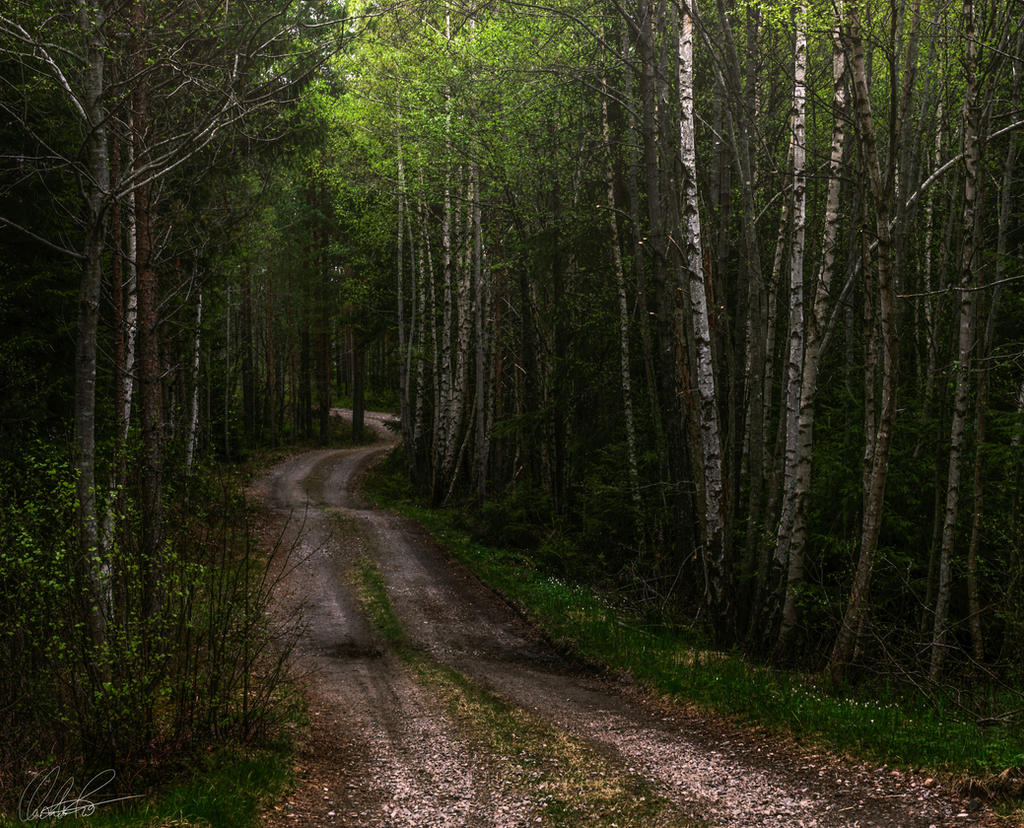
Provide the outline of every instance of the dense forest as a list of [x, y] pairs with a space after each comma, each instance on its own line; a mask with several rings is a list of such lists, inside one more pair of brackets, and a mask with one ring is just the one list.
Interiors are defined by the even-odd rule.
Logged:
[[883, 675], [921, 687], [1019, 688], [1024, 647], [1024, 169], [1024, 5], [1018, 0], [665, 1], [661, 0], [347, 3], [330, 0], [86, 0], [70, 5], [11, 0], [0, 13], [0, 657], [0, 721], [12, 755], [67, 749], [108, 757], [261, 728], [284, 669], [261, 603], [266, 598], [243, 509], [220, 475], [260, 448], [331, 440], [331, 406], [351, 405], [357, 438], [367, 404], [399, 414], [404, 471], [434, 507], [462, 506], [481, 541], [526, 549], [539, 566], [676, 624], [704, 629], [712, 646], [851, 683]]

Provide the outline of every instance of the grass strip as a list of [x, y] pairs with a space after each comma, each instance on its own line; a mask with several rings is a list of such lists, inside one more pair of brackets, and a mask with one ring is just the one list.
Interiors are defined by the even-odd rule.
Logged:
[[505, 779], [534, 802], [541, 824], [549, 826], [612, 825], [622, 828], [696, 828], [700, 823], [678, 812], [668, 800], [655, 793], [644, 777], [628, 772], [581, 740], [547, 724], [408, 643], [387, 593], [382, 572], [371, 562], [364, 560], [357, 564], [355, 572], [363, 608], [409, 669], [416, 681], [436, 695], [466, 739], [500, 761], [500, 770]]
[[491, 586], [520, 605], [554, 641], [596, 663], [627, 672], [652, 689], [743, 722], [793, 734], [858, 757], [906, 767], [980, 776], [995, 775], [1009, 768], [1024, 766], [1024, 733], [1012, 728], [982, 727], [957, 717], [956, 712], [893, 691], [879, 699], [830, 694], [802, 674], [751, 665], [735, 654], [703, 651], [694, 646], [694, 639], [645, 626], [640, 620], [608, 604], [592, 591], [540, 573], [525, 553], [483, 546], [455, 526], [456, 512], [424, 508], [412, 501], [394, 473], [377, 470], [365, 482], [366, 493], [380, 505], [419, 521], [436, 539]]

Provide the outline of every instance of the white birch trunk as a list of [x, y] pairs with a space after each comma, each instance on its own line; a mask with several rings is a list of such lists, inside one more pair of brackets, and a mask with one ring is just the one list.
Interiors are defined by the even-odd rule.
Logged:
[[829, 180], [826, 201], [821, 260], [815, 285], [814, 303], [807, 324], [798, 420], [792, 525], [789, 538], [788, 567], [782, 616], [776, 648], [780, 654], [784, 653], [796, 621], [796, 591], [803, 577], [807, 525], [806, 504], [810, 488], [817, 381], [831, 284], [835, 268], [839, 223], [842, 163], [844, 154], [846, 113], [845, 58], [840, 39], [841, 5], [836, 10], [836, 28], [833, 34], [833, 101], [834, 115]]
[[[937, 350], [936, 346], [937, 332], [936, 296], [932, 294], [934, 287], [932, 253], [934, 226], [934, 191], [929, 189], [925, 207], [925, 233], [923, 263], [925, 297], [923, 304], [926, 327], [926, 340], [927, 358], [924, 400], [922, 407], [922, 417], [926, 417], [934, 391], [934, 383], [936, 368]], [[942, 100], [937, 105], [933, 166], [937, 169], [941, 164], [942, 136]]]
[[[131, 418], [137, 334], [138, 290], [137, 249], [138, 245], [135, 190], [133, 189], [126, 195], [126, 206], [125, 210], [128, 277], [126, 284], [126, 309], [124, 317], [125, 360], [122, 392], [123, 408], [119, 415], [120, 438], [123, 445], [127, 438]], [[127, 141], [128, 169], [134, 170], [134, 141]], [[133, 123], [129, 120], [129, 135], [133, 129]]]
[[693, 82], [693, 19], [685, 9], [680, 18], [679, 40], [680, 151], [684, 175], [683, 202], [685, 261], [689, 274], [689, 289], [696, 355], [698, 403], [697, 411], [703, 481], [704, 553], [708, 575], [709, 609], [718, 639], [722, 642], [732, 641], [735, 634], [735, 620], [732, 615], [728, 563], [726, 558], [724, 473], [710, 323], [705, 284], [696, 173]]
[[776, 536], [775, 561], [781, 567], [788, 567], [790, 539], [796, 496], [797, 447], [804, 350], [803, 272], [806, 218], [806, 137], [805, 133], [807, 49], [806, 26], [806, 4], [797, 10], [795, 46], [794, 85], [791, 117], [792, 197], [792, 223], [789, 277], [789, 326], [786, 389], [784, 397], [784, 420], [785, 424], [783, 494]]
[[[86, 43], [84, 107], [79, 109], [87, 130], [88, 176], [82, 176], [86, 203], [85, 265], [79, 291], [75, 362], [74, 413], [78, 546], [78, 565], [85, 587], [85, 621], [92, 644], [98, 648], [105, 644], [110, 601], [110, 565], [101, 548], [96, 498], [96, 450], [95, 433], [97, 354], [97, 334], [102, 278], [105, 203], [109, 196], [109, 163], [106, 125], [104, 68], [107, 45], [104, 38], [107, 10], [105, 3], [82, 3], [79, 13], [80, 27]], [[104, 679], [106, 671], [101, 667], [101, 675], [93, 678]]]

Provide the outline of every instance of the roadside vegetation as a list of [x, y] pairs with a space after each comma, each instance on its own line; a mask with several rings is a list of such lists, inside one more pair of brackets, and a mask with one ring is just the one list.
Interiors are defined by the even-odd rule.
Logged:
[[[67, 552], [74, 541], [74, 483], [58, 448], [40, 442], [17, 461], [0, 462], [0, 618], [0, 657], [9, 668], [0, 673], [0, 825], [17, 825], [30, 811], [55, 804], [57, 790], [30, 805], [23, 795], [52, 771], [57, 788], [70, 783], [70, 796], [77, 796], [99, 772], [117, 774], [91, 801], [133, 797], [83, 814], [90, 826], [208, 825], [229, 828], [257, 825], [261, 805], [281, 791], [290, 778], [294, 736], [305, 718], [304, 703], [285, 669], [298, 626], [297, 618], [269, 618], [268, 607], [282, 561], [293, 553], [280, 545], [279, 531], [263, 526], [242, 494], [248, 481], [303, 445], [237, 452], [232, 462], [213, 463], [169, 481], [165, 507], [170, 527], [155, 583], [160, 601], [147, 594], [134, 540], [139, 534], [139, 515], [118, 505], [118, 493], [110, 494], [107, 545], [111, 567], [106, 647], [98, 654], [85, 648], [76, 597], [76, 577]], [[334, 448], [353, 444], [350, 425], [332, 417], [330, 443]], [[77, 824], [72, 813], [61, 824]]]
[[[946, 775], [976, 794], [1004, 800], [1005, 809], [1020, 805], [1024, 759], [1024, 732], [998, 713], [1020, 703], [1017, 692], [990, 686], [971, 694], [954, 687], [923, 687], [897, 677], [862, 677], [860, 682], [831, 686], [821, 676], [759, 665], [737, 653], [714, 650], [698, 626], [672, 622], [670, 612], [623, 601], [620, 594], [598, 586], [581, 567], [576, 580], [544, 563], [543, 551], [496, 547], [480, 541], [473, 531], [481, 519], [478, 509], [431, 508], [414, 494], [392, 457], [367, 476], [364, 490], [378, 504], [419, 521], [442, 544], [493, 588], [517, 603], [565, 654], [630, 675], [652, 690], [745, 725], [763, 727], [861, 759]], [[567, 556], [565, 537], [558, 540], [562, 560]], [[541, 533], [541, 526], [530, 526], [530, 533]]]

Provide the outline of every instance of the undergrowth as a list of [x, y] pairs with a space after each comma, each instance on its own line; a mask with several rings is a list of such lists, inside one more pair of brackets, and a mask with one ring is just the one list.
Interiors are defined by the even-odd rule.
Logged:
[[[261, 545], [253, 515], [241, 494], [245, 479], [239, 468], [204, 469], [168, 480], [163, 567], [147, 569], [137, 545], [139, 517], [130, 497], [116, 515], [105, 559], [111, 573], [104, 641], [92, 644], [84, 637], [76, 600], [81, 579], [69, 562], [75, 555], [73, 484], [59, 455], [40, 453], [22, 460], [0, 488], [0, 645], [0, 749], [0, 825], [57, 818], [64, 825], [87, 819], [89, 825], [179, 825], [239, 826], [255, 824], [260, 800], [278, 787], [287, 770], [288, 736], [301, 718], [301, 702], [284, 667], [297, 630], [294, 618], [271, 621], [268, 609], [280, 568], [270, 563], [293, 554], [278, 543], [272, 553]], [[147, 610], [146, 587], [161, 597]]]
[[481, 545], [463, 527], [466, 521], [453, 510], [430, 509], [418, 504], [400, 474], [380, 467], [365, 480], [366, 493], [379, 504], [419, 521], [434, 537], [494, 588], [520, 605], [557, 645], [610, 669], [625, 671], [650, 688], [742, 722], [784, 732], [861, 758], [899, 766], [990, 778], [1008, 770], [1017, 775], [1024, 764], [1024, 735], [1019, 728], [981, 725], [964, 717], [960, 708], [938, 696], [924, 698], [894, 686], [875, 687], [870, 694], [856, 689], [828, 690], [814, 676], [753, 665], [737, 655], [703, 649], [698, 635], [653, 624], [612, 604], [596, 592], [541, 571], [527, 553]]

